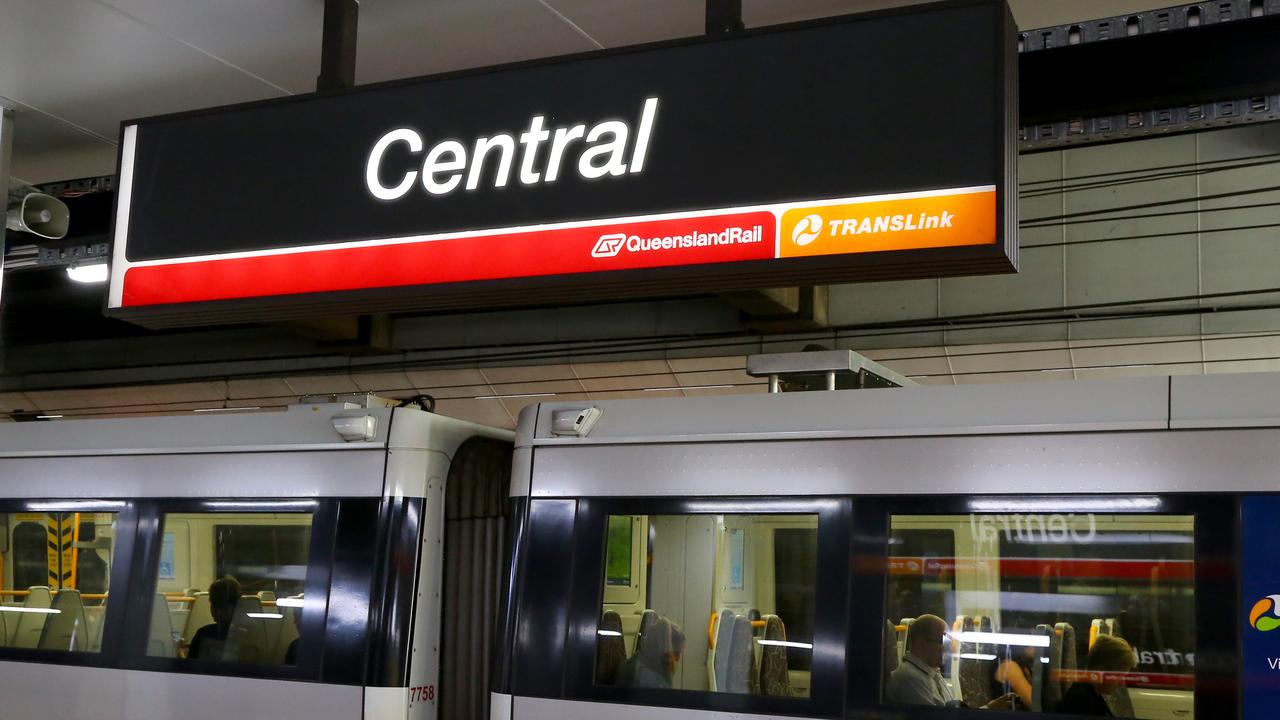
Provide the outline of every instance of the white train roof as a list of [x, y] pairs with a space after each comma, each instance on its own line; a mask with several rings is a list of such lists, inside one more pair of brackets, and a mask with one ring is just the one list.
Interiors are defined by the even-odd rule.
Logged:
[[[695, 442], [913, 436], [1264, 427], [1280, 426], [1280, 373], [1154, 377], [1114, 380], [903, 388], [735, 396], [539, 403], [525, 408], [517, 426], [517, 447], [557, 445]], [[557, 413], [589, 407], [600, 408], [600, 418], [585, 437], [553, 435], [552, 422]]]

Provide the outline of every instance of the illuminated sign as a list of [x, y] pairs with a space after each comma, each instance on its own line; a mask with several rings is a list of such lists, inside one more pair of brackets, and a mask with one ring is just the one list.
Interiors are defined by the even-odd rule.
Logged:
[[[124, 123], [108, 313], [152, 326], [261, 319], [321, 312], [375, 312], [649, 297], [761, 287], [1001, 272], [1015, 270], [1014, 29], [1001, 0], [973, 0], [750, 31], [723, 39], [695, 39]], [[938, 120], [936, 107], [963, 109]]]

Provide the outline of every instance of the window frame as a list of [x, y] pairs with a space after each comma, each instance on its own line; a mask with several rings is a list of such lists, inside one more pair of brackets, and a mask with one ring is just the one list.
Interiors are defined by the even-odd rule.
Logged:
[[[1035, 512], [1054, 512], [1055, 503], [1065, 512], [1080, 512], [1080, 505], [1117, 505], [1115, 510], [1096, 509], [1099, 513], [1129, 515], [1185, 515], [1194, 517], [1194, 602], [1196, 667], [1193, 704], [1196, 717], [1239, 718], [1238, 681], [1240, 676], [1239, 581], [1239, 513], [1241, 494], [1199, 493], [1191, 494], [1154, 493], [1115, 495], [1089, 494], [1030, 495], [860, 496], [854, 520], [858, 536], [855, 560], [854, 606], [880, 609], [873, 617], [883, 618], [887, 610], [888, 573], [884, 572], [890, 552], [890, 520], [893, 515], [944, 515], [999, 514], [998, 510], [972, 509], [971, 503], [977, 499], [992, 507], [1005, 502], [1011, 507], [1033, 503], [1038, 506]], [[880, 716], [889, 709], [910, 717], [989, 718], [982, 710], [903, 707], [882, 702], [880, 682], [883, 659], [880, 653], [851, 654], [847, 668], [849, 717]], [[882, 623], [851, 624], [852, 646], [882, 648], [884, 627]], [[1145, 500], [1158, 500], [1158, 507], [1140, 507]], [[1046, 717], [1070, 718], [1076, 716], [1041, 713]]]
[[[132, 500], [103, 498], [83, 499], [45, 499], [37, 498], [19, 499], [0, 499], [0, 513], [39, 513], [44, 514], [61, 512], [100, 513], [116, 513], [109, 582], [111, 588], [128, 588], [132, 570], [133, 545], [138, 521], [138, 503]], [[125, 631], [127, 603], [108, 603], [103, 618], [102, 644], [99, 652], [54, 650], [0, 646], [0, 661], [56, 664], [89, 667], [117, 667], [121, 656], [120, 639]]]
[[[576, 700], [739, 713], [830, 717], [838, 714], [843, 704], [844, 669], [850, 613], [848, 573], [819, 572], [815, 578], [816, 597], [822, 599], [814, 608], [814, 647], [809, 698], [783, 698], [689, 690], [624, 688], [594, 684], [597, 625], [604, 600], [603, 585], [608, 516], [613, 515], [818, 515], [818, 568], [846, 566], [852, 534], [853, 499], [849, 497], [815, 497], [760, 499], [716, 498], [579, 498], [572, 535], [574, 565], [569, 602], [568, 629], [564, 652], [564, 698]], [[701, 642], [704, 628], [685, 628], [690, 642]]]

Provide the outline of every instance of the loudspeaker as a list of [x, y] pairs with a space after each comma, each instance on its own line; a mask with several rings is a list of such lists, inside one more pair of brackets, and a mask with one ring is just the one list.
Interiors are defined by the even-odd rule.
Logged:
[[55, 240], [63, 238], [68, 233], [70, 213], [66, 205], [54, 197], [39, 193], [30, 193], [23, 197], [21, 201], [9, 207], [6, 217], [6, 227], [11, 230], [31, 233], [46, 239]]

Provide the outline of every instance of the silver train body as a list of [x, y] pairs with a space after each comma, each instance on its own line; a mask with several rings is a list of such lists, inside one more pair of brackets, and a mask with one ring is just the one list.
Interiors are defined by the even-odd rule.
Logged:
[[[492, 636], [492, 606], [504, 571], [503, 511], [510, 461], [510, 433], [406, 408], [319, 404], [294, 406], [286, 412], [216, 413], [178, 417], [73, 421], [0, 425], [0, 514], [4, 589], [0, 601], [0, 716], [19, 718], [56, 716], [117, 720], [219, 720], [235, 717], [409, 719], [482, 716], [488, 692], [464, 667], [486, 661], [470, 650]], [[234, 577], [242, 592], [221, 604], [212, 581]]]
[[[917, 616], [938, 615], [948, 626], [937, 694], [971, 707], [999, 701], [1042, 713], [1071, 713], [1100, 635], [1114, 635], [1130, 645], [1134, 663], [1097, 686], [1116, 715], [1164, 719], [1241, 717], [1241, 506], [1280, 490], [1280, 375], [1242, 375], [566, 403], [532, 405], [520, 416], [510, 494], [517, 502], [515, 555], [491, 717], [512, 720], [798, 717], [944, 717], [894, 679], [928, 666], [907, 667], [908, 629]], [[572, 429], [587, 408], [596, 408], [583, 432]]]

